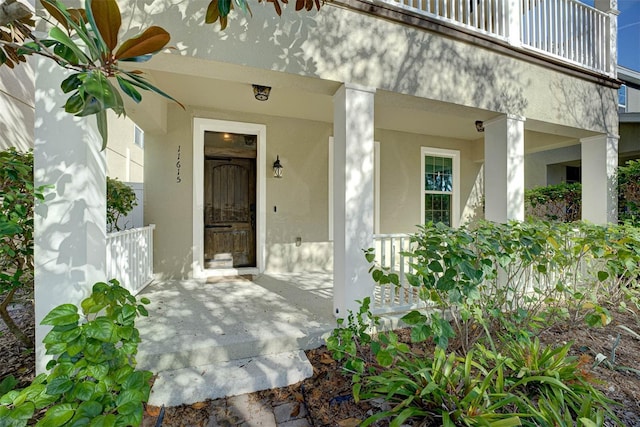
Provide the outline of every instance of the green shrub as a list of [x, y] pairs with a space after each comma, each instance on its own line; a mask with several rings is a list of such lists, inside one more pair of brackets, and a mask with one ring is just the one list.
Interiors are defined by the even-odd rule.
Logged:
[[[469, 348], [477, 338], [491, 339], [488, 327], [497, 323], [514, 335], [530, 335], [547, 326], [550, 320], [571, 317], [576, 321], [584, 319], [592, 326], [610, 322], [607, 307], [626, 308], [630, 303], [640, 308], [640, 229], [627, 225], [604, 227], [581, 223], [514, 222], [509, 224], [482, 222], [474, 226], [455, 229], [439, 224], [420, 227], [420, 232], [411, 237], [413, 250], [402, 254], [410, 259], [411, 273], [407, 275], [407, 281], [432, 310], [426, 313], [413, 311], [403, 317], [404, 322], [412, 326], [412, 338], [417, 341], [433, 338], [440, 347], [446, 348], [450, 337], [459, 336], [464, 348]], [[398, 283], [395, 274], [373, 264], [372, 275], [378, 283]], [[454, 329], [450, 326], [449, 319], [453, 320]]]
[[579, 221], [581, 218], [581, 183], [562, 183], [557, 185], [551, 185], [544, 187], [538, 187], [531, 189], [525, 190], [525, 208], [527, 217], [551, 221], [570, 222]]
[[619, 202], [619, 219], [621, 222], [628, 221], [640, 226], [640, 160], [630, 160], [625, 165], [618, 168]]
[[[38, 420], [37, 425], [47, 426], [122, 425], [140, 425], [143, 414], [143, 404], [149, 397], [151, 372], [135, 370], [135, 357], [140, 340], [139, 333], [135, 326], [135, 318], [140, 315], [147, 316], [147, 311], [127, 290], [119, 286], [117, 281], [113, 280], [109, 283], [96, 283], [90, 296], [81, 302], [82, 317], [75, 305], [67, 304], [56, 307], [43, 319], [42, 324], [54, 326], [43, 340], [48, 354], [54, 357], [47, 365], [48, 373], [39, 374], [26, 389], [11, 391], [0, 397], [0, 426], [25, 426], [31, 422], [46, 407], [44, 417]], [[142, 305], [149, 302], [145, 299], [141, 299]]]
[[0, 316], [9, 329], [27, 348], [33, 348], [33, 340], [18, 327], [9, 315], [7, 308], [14, 298], [17, 291], [29, 295], [33, 294], [33, 233], [34, 229], [33, 212], [35, 199], [43, 200], [44, 187], [34, 188], [33, 181], [33, 156], [31, 152], [24, 153], [17, 151], [14, 147], [0, 153], [0, 210]]
[[118, 221], [124, 217], [132, 211], [135, 206], [137, 206], [137, 201], [135, 193], [132, 188], [116, 179], [113, 179], [107, 176], [107, 191], [106, 195], [107, 209], [107, 232], [120, 231]]

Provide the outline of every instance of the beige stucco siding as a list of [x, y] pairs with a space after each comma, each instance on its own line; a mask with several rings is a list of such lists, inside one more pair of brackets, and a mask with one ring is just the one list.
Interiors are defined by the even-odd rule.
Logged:
[[421, 223], [420, 212], [422, 171], [421, 170], [421, 147], [455, 150], [460, 151], [460, 194], [456, 195], [460, 200], [462, 223], [473, 219], [474, 210], [481, 202], [482, 163], [473, 162], [472, 155], [473, 142], [464, 141], [447, 138], [381, 130], [376, 131], [376, 140], [380, 141], [380, 161], [382, 166], [380, 170], [380, 232], [384, 234], [391, 233], [408, 233], [417, 231], [416, 225]]
[[[157, 24], [167, 27], [177, 45], [174, 54], [319, 78], [325, 80], [354, 83], [385, 90], [498, 112], [521, 115], [530, 119], [598, 132], [617, 133], [616, 107], [617, 103], [616, 90], [464, 42], [326, 3], [320, 12], [296, 13], [291, 7], [285, 10], [282, 17], [276, 17], [270, 5], [256, 7], [246, 26], [245, 18], [236, 16], [224, 32], [217, 31], [217, 25], [204, 27], [201, 23], [204, 4], [199, 2], [185, 6], [177, 0], [167, 0], [154, 7], [164, 14], [148, 13], [141, 17], [137, 11], [135, 17], [144, 21], [144, 25]], [[216, 70], [205, 71], [212, 77], [216, 76]], [[185, 16], [186, 22], [181, 21], [177, 16]]]
[[[147, 158], [145, 170], [145, 223], [157, 223], [155, 250], [156, 259], [165, 260], [156, 268], [161, 272], [179, 275], [188, 275], [192, 259], [192, 227], [193, 209], [192, 184], [193, 180], [192, 119], [196, 117], [264, 124], [267, 128], [266, 174], [266, 267], [275, 270], [290, 270], [295, 268], [330, 269], [331, 249], [328, 243], [328, 143], [332, 130], [332, 125], [327, 123], [239, 113], [198, 110], [184, 111], [177, 107], [170, 106], [168, 116], [168, 135], [145, 135]], [[284, 169], [284, 177], [280, 179], [273, 178], [270, 167], [278, 154]], [[180, 146], [181, 182], [177, 183], [177, 158], [178, 146]], [[295, 246], [297, 236], [301, 238], [302, 246]]]
[[134, 129], [135, 125], [132, 120], [124, 116], [118, 117], [110, 110], [108, 112], [108, 124], [109, 142], [106, 149], [107, 163], [107, 174], [109, 177], [116, 178], [124, 182], [143, 182], [144, 176], [144, 152], [142, 148], [134, 144]]

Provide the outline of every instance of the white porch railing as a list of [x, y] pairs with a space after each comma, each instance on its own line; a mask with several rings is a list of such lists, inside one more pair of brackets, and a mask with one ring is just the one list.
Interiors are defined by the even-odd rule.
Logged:
[[107, 234], [107, 277], [110, 279], [114, 278], [118, 280], [122, 286], [128, 290], [133, 294], [137, 294], [141, 290], [153, 279], [153, 231], [156, 225], [152, 224], [150, 226], [111, 233]]
[[615, 71], [610, 60], [615, 53], [611, 46], [611, 19], [610, 14], [588, 6], [577, 0], [376, 0], [393, 6], [490, 36], [507, 42], [518, 47], [522, 47], [564, 60], [589, 69], [615, 76]]
[[418, 296], [418, 288], [412, 286], [407, 282], [406, 273], [412, 273], [413, 269], [410, 264], [411, 258], [403, 256], [403, 252], [411, 250], [410, 236], [406, 234], [379, 234], [374, 236], [374, 245], [376, 260], [382, 268], [387, 268], [389, 273], [397, 273], [401, 285], [387, 284], [383, 285], [375, 284], [374, 293], [371, 303], [371, 311], [375, 314], [379, 314], [408, 311], [427, 306]]
[[[415, 272], [411, 264], [415, 261], [402, 253], [413, 251], [410, 234], [379, 234], [374, 236], [375, 262], [389, 273], [396, 273], [399, 277], [399, 286], [392, 284], [381, 285], [376, 283], [374, 289], [370, 306], [372, 313], [377, 314], [408, 312], [415, 309], [427, 307], [428, 303], [419, 299], [419, 287], [415, 287], [409, 284], [405, 274]], [[554, 289], [559, 283], [569, 289], [574, 289], [585, 284], [592, 287], [601, 282], [597, 277], [597, 272], [603, 268], [603, 260], [583, 255], [571, 268], [560, 269], [550, 268], [545, 271], [539, 271], [535, 263], [524, 268], [520, 265], [514, 264], [504, 268], [495, 266], [498, 271], [498, 277], [490, 280], [496, 280], [503, 288], [508, 283], [511, 292], [519, 296], [534, 295], [534, 288], [543, 293], [547, 290]], [[610, 278], [611, 283], [604, 282], [600, 285], [615, 289], [615, 278]], [[511, 310], [515, 310], [519, 303], [513, 299]], [[488, 291], [495, 290], [496, 286], [484, 286]], [[489, 299], [494, 296], [486, 294]]]

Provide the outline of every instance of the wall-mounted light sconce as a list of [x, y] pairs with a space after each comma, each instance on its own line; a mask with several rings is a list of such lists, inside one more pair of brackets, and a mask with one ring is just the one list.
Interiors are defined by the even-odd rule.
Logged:
[[475, 120], [475, 125], [477, 132], [481, 132], [480, 133], [484, 132], [484, 125], [482, 121], [478, 120], [476, 122]]
[[256, 99], [260, 101], [266, 101], [268, 100], [271, 89], [271, 87], [267, 86], [263, 86], [254, 84], [252, 85], [253, 89], [253, 92]]
[[273, 164], [273, 174], [275, 178], [282, 178], [283, 174], [283, 167], [280, 162], [279, 160], [279, 156], [277, 156], [277, 158], [275, 162]]

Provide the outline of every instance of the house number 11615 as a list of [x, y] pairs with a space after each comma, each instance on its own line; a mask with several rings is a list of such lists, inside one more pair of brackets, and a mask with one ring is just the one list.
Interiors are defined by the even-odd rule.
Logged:
[[181, 163], [180, 159], [181, 157], [181, 147], [179, 144], [177, 151], [177, 156], [176, 167], [177, 171], [176, 180], [177, 183], [181, 183], [182, 179], [180, 175]]

